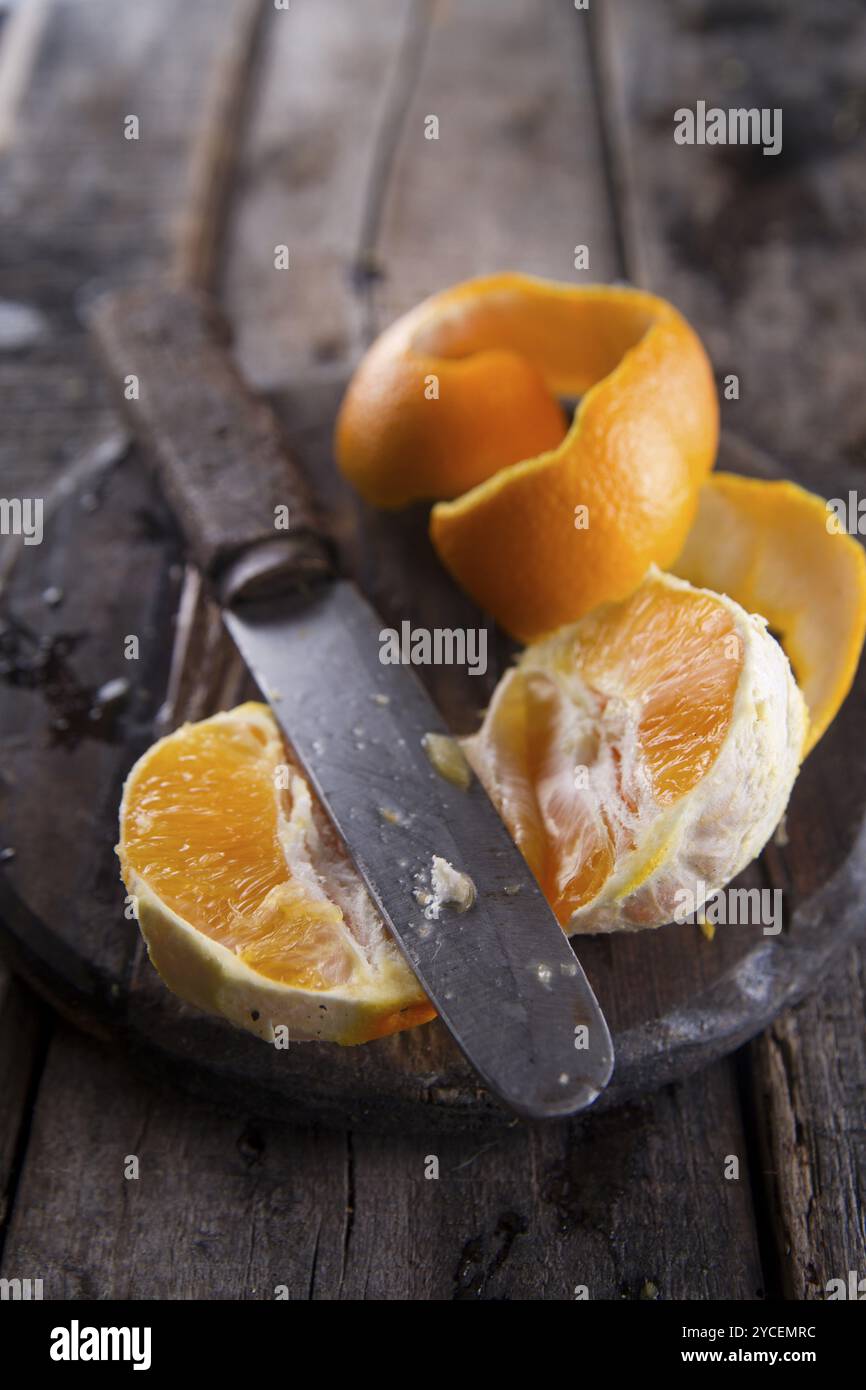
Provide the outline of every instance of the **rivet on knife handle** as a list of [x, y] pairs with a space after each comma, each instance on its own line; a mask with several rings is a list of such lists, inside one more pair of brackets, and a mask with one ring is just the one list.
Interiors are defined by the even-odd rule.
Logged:
[[225, 606], [290, 591], [332, 573], [332, 555], [303, 476], [292, 461], [272, 410], [247, 389], [227, 352], [228, 328], [217, 308], [203, 296], [189, 290], [151, 284], [123, 292], [102, 294], [91, 306], [87, 316], [109, 373], [122, 394], [123, 406], [157, 466], [164, 490], [184, 531], [191, 554]]

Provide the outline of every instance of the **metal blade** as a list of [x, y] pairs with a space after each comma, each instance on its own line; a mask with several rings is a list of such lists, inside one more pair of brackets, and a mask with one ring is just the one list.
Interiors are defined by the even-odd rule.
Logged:
[[[489, 1088], [518, 1113], [535, 1118], [572, 1114], [592, 1103], [611, 1077], [614, 1056], [608, 1028], [588, 981], [528, 867], [478, 780], [463, 791], [433, 770], [421, 742], [427, 732], [446, 732], [439, 716], [411, 668], [379, 662], [381, 621], [351, 583], [339, 580], [310, 597], [225, 612], [227, 626], [341, 836], [381, 912], [439, 1014]], [[471, 877], [477, 891], [474, 905], [462, 912], [446, 902], [434, 921], [414, 895], [429, 883], [433, 855]]]

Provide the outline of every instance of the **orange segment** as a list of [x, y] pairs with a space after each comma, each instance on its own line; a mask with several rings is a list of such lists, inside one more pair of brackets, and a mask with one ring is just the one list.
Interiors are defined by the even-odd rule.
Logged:
[[181, 750], [171, 740], [156, 747], [131, 783], [123, 847], [126, 864], [146, 880], [165, 905], [197, 929], [228, 948], [268, 978], [320, 990], [348, 979], [354, 959], [339, 929], [343, 914], [334, 904], [311, 901], [297, 883], [287, 882], [286, 858], [279, 841], [277, 815], [278, 798], [271, 769], [255, 732], [242, 722], [226, 725], [207, 722], [187, 728]]
[[656, 582], [647, 582], [626, 603], [604, 613], [590, 615], [576, 632], [570, 662], [605, 701], [624, 700], [640, 710], [636, 736], [659, 804], [668, 805], [687, 793], [712, 768], [728, 731], [743, 661], [743, 643], [736, 630], [734, 614], [707, 593], [667, 588]]
[[575, 784], [575, 763], [596, 753], [594, 731], [588, 730], [554, 678], [540, 671], [530, 670], [506, 680], [496, 695], [478, 743], [470, 742], [470, 757], [563, 927], [579, 907], [599, 894], [615, 868], [615, 849], [602, 807], [590, 796], [581, 795]]
[[779, 637], [787, 653], [809, 708], [810, 724], [806, 753], [818, 742], [847, 695], [855, 675], [866, 634], [866, 556], [859, 541], [839, 530], [824, 500], [791, 482], [756, 480], [724, 473], [714, 475], [701, 490], [698, 515], [673, 570], [691, 582], [728, 594], [747, 610], [762, 614]]
[[[124, 880], [139, 905], [139, 917], [156, 966], [180, 996], [241, 1022], [286, 1021], [293, 1037], [334, 1035], [336, 1041], [360, 1041], [429, 1020], [435, 1014], [401, 955], [388, 937], [346, 854], [283, 744], [268, 709], [252, 704], [180, 730], [150, 748], [131, 772], [123, 797], [119, 852]], [[262, 996], [260, 1008], [237, 1003], [259, 990]]]
[[529, 649], [498, 687], [480, 732], [465, 742], [467, 754], [535, 874], [563, 927], [584, 931], [659, 925], [674, 916], [675, 894], [704, 874], [709, 891], [724, 885], [758, 852], [782, 815], [798, 766], [805, 722], [804, 708], [783, 653], [763, 626], [728, 600], [654, 571], [627, 601], [605, 606]]

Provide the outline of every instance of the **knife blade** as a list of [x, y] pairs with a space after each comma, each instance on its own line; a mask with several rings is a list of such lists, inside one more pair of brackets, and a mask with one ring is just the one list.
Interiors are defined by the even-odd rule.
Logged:
[[[382, 622], [350, 581], [335, 576], [328, 542], [302, 476], [291, 462], [272, 411], [248, 392], [226, 350], [227, 330], [214, 307], [196, 293], [154, 286], [101, 296], [87, 314], [109, 372], [120, 385], [133, 426], [146, 443], [190, 549], [221, 600], [225, 623], [387, 924], [444, 1023], [489, 1090], [520, 1115], [533, 1119], [572, 1115], [594, 1102], [613, 1072], [610, 1032], [588, 981], [529, 868], [477, 779], [466, 790], [439, 776], [424, 750], [425, 735], [448, 732], [414, 672], [402, 665], [382, 664]], [[288, 533], [275, 531], [275, 515], [280, 508], [292, 518]], [[460, 884], [461, 892], [442, 891], [443, 882]]]

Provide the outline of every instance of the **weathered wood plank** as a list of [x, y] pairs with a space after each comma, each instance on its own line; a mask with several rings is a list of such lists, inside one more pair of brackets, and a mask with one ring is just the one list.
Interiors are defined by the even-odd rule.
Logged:
[[25, 1157], [31, 1099], [40, 1078], [44, 1055], [52, 1025], [48, 1012], [23, 983], [11, 976], [6, 968], [0, 964], [0, 1251], [3, 1246], [8, 1220], [15, 1198], [20, 1165]]
[[764, 1187], [773, 1219], [785, 1297], [800, 1300], [826, 1297], [828, 1280], [847, 1279], [852, 1269], [861, 1280], [866, 1270], [866, 1232], [863, 1221], [863, 1195], [866, 1188], [866, 1043], [862, 1024], [866, 1007], [866, 951], [853, 949], [821, 993], [781, 1015], [749, 1049], [753, 1071], [755, 1120], [762, 1142]]
[[180, 210], [172, 270], [180, 283], [210, 290], [218, 268], [227, 211], [229, 206], [239, 144], [245, 128], [250, 96], [256, 85], [258, 56], [266, 15], [270, 12], [260, 0], [230, 0], [230, 13], [225, 19], [228, 38], [218, 51], [206, 84], [202, 111], [190, 153], [187, 186], [179, 202]]
[[50, 14], [50, 0], [28, 0], [27, 4], [0, 5], [0, 114], [0, 150], [7, 148], [14, 139], [22, 96], [30, 83], [33, 67]]
[[[128, 1074], [123, 1058], [110, 1055], [69, 1029], [62, 1029], [53, 1047], [35, 1114], [27, 1162], [4, 1254], [3, 1271], [38, 1269], [45, 1281], [46, 1298], [229, 1298], [274, 1297], [263, 1279], [290, 1283], [297, 1268], [308, 1278], [318, 1244], [320, 1268], [339, 1267], [346, 1204], [343, 1177], [343, 1138], [284, 1133], [265, 1150], [262, 1132], [238, 1114], [228, 1119], [212, 1109], [180, 1100], [169, 1088], [147, 1086]], [[125, 1178], [130, 1156], [139, 1159], [139, 1178]]]
[[[617, 233], [601, 156], [599, 124], [585, 17], [568, 6], [539, 6], [531, 0], [501, 0], [496, 5], [454, 0], [436, 8], [422, 67], [406, 114], [375, 244], [367, 250], [377, 269], [375, 300], [379, 328], [435, 290], [476, 274], [512, 268], [561, 280], [590, 282], [620, 276]], [[575, 270], [575, 246], [589, 247], [589, 269]], [[438, 138], [429, 138], [431, 116], [438, 120]]]
[[[247, 0], [214, 10], [162, 0], [144, 5], [117, 5], [114, 0], [56, 0], [38, 46], [30, 83], [18, 101], [12, 145], [0, 154], [4, 191], [4, 223], [0, 235], [0, 388], [4, 403], [4, 430], [0, 448], [0, 474], [6, 494], [31, 496], [117, 428], [100, 375], [91, 364], [77, 312], [77, 299], [91, 281], [133, 279], [171, 265], [189, 225], [180, 213], [192, 179], [190, 150], [202, 146], [202, 120], [207, 118], [210, 73], [232, 49], [233, 19]], [[124, 139], [126, 117], [139, 117], [139, 139]]]
[[[516, 1130], [488, 1145], [459, 1139], [398, 1142], [355, 1138], [354, 1184], [357, 1201], [345, 1294], [359, 1298], [569, 1300], [585, 1284], [589, 1298], [756, 1298], [762, 1289], [759, 1262], [752, 1232], [751, 1202], [730, 1069], [726, 1064], [642, 1104], [567, 1126]], [[742, 1157], [740, 1182], [727, 1182], [722, 1176], [726, 1154]], [[390, 1269], [383, 1256], [394, 1247], [416, 1253], [399, 1270]], [[425, 1180], [425, 1163], [438, 1156], [439, 1181]], [[710, 1143], [704, 1115], [716, 1118]], [[382, 1174], [389, 1172], [388, 1192], [382, 1192]]]
[[[298, 4], [271, 14], [263, 39], [264, 58], [242, 151], [235, 201], [226, 232], [227, 247], [221, 275], [221, 297], [235, 327], [237, 357], [244, 373], [253, 384], [267, 389], [289, 382], [327, 377], [359, 351], [362, 317], [357, 263], [382, 140], [393, 117], [393, 88], [406, 77], [401, 58], [413, 64], [416, 31], [424, 24], [423, 7], [410, 0], [367, 0], [363, 7], [350, 0], [328, 0], [328, 4]], [[289, 269], [275, 269], [275, 249], [288, 247]]]
[[[536, 1130], [517, 1127], [489, 1144], [469, 1136], [428, 1139], [299, 1132], [189, 1102], [128, 1072], [124, 1058], [63, 1027], [52, 1049], [2, 1266], [4, 1277], [35, 1271], [44, 1277], [46, 1298], [122, 1298], [271, 1299], [282, 1285], [292, 1299], [572, 1299], [579, 1283], [597, 1298], [755, 1298], [762, 1285], [752, 1232], [748, 1182], [723, 1179], [725, 1156], [744, 1153], [727, 1065], [617, 1115]], [[139, 1159], [138, 1180], [123, 1176], [130, 1155]], [[438, 1161], [439, 1178], [426, 1178], [432, 1156]], [[713, 1122], [709, 1146], [705, 1115]]]
[[[866, 461], [866, 407], [860, 365], [866, 355], [866, 261], [861, 253], [866, 233], [866, 200], [863, 195], [862, 69], [866, 44], [866, 13], [840, 0], [804, 7], [771, 2], [749, 9], [715, 0], [691, 0], [675, 7], [662, 0], [611, 0], [590, 10], [611, 92], [612, 142], [618, 152], [617, 174], [629, 200], [627, 224], [640, 261], [630, 272], [681, 306], [706, 340], [720, 381], [731, 372], [740, 378], [740, 399], [722, 401], [723, 424], [777, 455], [806, 461], [842, 458], [861, 467]], [[700, 101], [723, 108], [782, 108], [782, 152], [766, 157], [757, 146], [676, 145], [674, 141], [674, 111]]]

